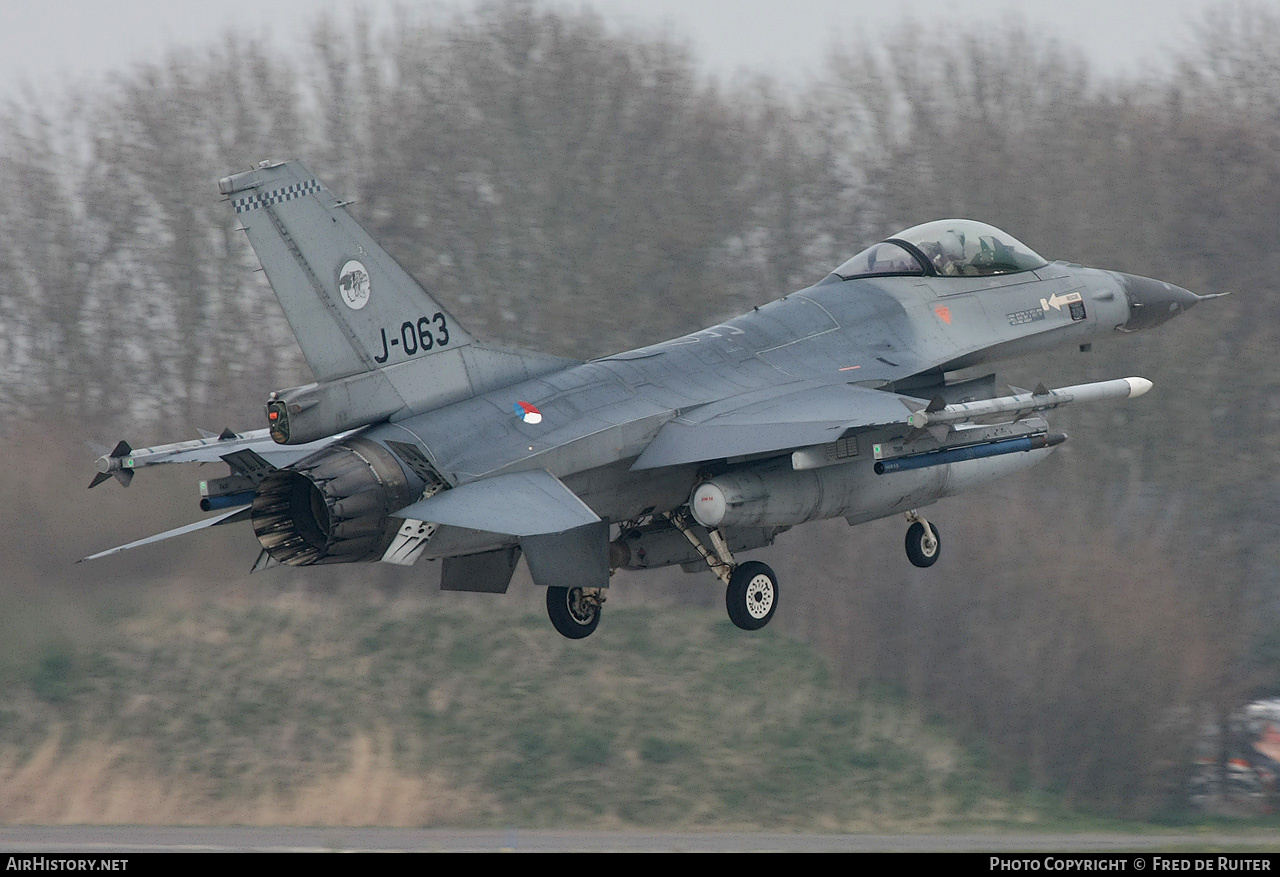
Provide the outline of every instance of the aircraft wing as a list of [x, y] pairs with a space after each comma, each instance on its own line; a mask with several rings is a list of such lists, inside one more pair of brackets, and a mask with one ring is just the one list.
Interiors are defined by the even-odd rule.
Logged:
[[[763, 397], [736, 397], [694, 409], [666, 423], [631, 468], [647, 469], [817, 446], [838, 440], [847, 430], [900, 424], [913, 436], [931, 433], [935, 447], [960, 430], [972, 427], [977, 418], [1001, 417], [1016, 421], [1028, 413], [1053, 409], [1072, 402], [1088, 402], [1141, 396], [1151, 388], [1151, 382], [1138, 376], [1053, 389], [1043, 387], [999, 397], [947, 405], [940, 397], [933, 402], [853, 385], [809, 385]], [[1011, 434], [996, 431], [986, 436], [975, 431], [964, 434], [967, 442], [988, 441]], [[811, 468], [802, 461], [792, 460], [796, 468]], [[1032, 426], [1043, 430], [1042, 420]]]
[[135, 471], [148, 466], [173, 463], [204, 463], [225, 461], [235, 469], [241, 468], [258, 458], [270, 467], [285, 467], [332, 443], [359, 431], [350, 430], [305, 444], [282, 445], [272, 441], [266, 428], [238, 434], [226, 429], [221, 435], [133, 450], [124, 440], [96, 460], [98, 472], [89, 487], [94, 487], [114, 476], [127, 487]]
[[544, 470], [530, 470], [499, 475], [468, 483], [416, 502], [394, 513], [394, 517], [410, 519], [522, 537], [559, 533], [597, 522], [601, 520], [577, 495], [554, 476]]
[[905, 422], [911, 411], [925, 406], [926, 402], [851, 384], [820, 385], [808, 384], [761, 399], [755, 393], [748, 397], [736, 397], [699, 407], [666, 423], [631, 468], [639, 470], [778, 451], [836, 441], [847, 429]]

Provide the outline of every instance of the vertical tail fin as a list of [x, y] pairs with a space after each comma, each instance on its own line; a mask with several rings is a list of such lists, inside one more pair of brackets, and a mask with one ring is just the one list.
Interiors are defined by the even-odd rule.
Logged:
[[321, 382], [379, 369], [471, 344], [474, 340], [352, 217], [342, 202], [300, 161], [261, 164], [257, 169], [220, 179], [219, 189], [229, 200], [257, 255], [315, 378]]

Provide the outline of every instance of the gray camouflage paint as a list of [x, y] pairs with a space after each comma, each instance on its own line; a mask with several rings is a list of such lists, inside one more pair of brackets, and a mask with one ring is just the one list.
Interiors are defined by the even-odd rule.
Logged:
[[[1193, 306], [1200, 296], [1159, 281], [1059, 262], [1030, 271], [981, 277], [901, 276], [842, 280], [836, 275], [706, 330], [586, 363], [481, 345], [364, 232], [339, 200], [299, 162], [264, 165], [221, 181], [318, 381], [272, 395], [289, 410], [290, 442], [326, 446], [325, 437], [373, 422], [359, 437], [387, 449], [404, 471], [407, 495], [419, 497], [429, 485], [392, 446], [405, 442], [425, 457], [448, 489], [391, 510], [391, 516], [441, 522], [420, 556], [447, 559], [445, 588], [465, 587], [466, 576], [509, 575], [522, 549], [539, 584], [608, 585], [607, 526], [682, 508], [701, 477], [744, 472], [763, 498], [749, 526], [727, 537], [744, 545], [768, 544], [771, 534], [806, 520], [843, 516], [852, 524], [916, 508], [1043, 460], [1046, 450], [880, 476], [872, 474], [873, 444], [910, 439], [906, 416], [936, 396], [949, 398], [962, 388], [943, 385], [946, 373], [1155, 326]], [[853, 457], [836, 465], [794, 473], [786, 455], [843, 438]], [[275, 466], [295, 465], [282, 446], [256, 437], [236, 441]], [[216, 444], [152, 461], [218, 459], [224, 454]], [[529, 403], [542, 414], [538, 423], [516, 417], [516, 403]], [[986, 377], [964, 385], [990, 396], [994, 386]], [[477, 589], [504, 590], [506, 584], [485, 581]], [[471, 561], [458, 558], [503, 550]], [[668, 537], [650, 533], [654, 546]]]

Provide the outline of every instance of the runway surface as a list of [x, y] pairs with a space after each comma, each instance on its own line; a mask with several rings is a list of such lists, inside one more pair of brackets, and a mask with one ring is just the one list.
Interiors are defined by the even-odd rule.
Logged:
[[984, 852], [1143, 851], [1162, 849], [1264, 847], [1280, 850], [1280, 838], [1273, 834], [1131, 834], [1109, 833], [1059, 834], [1036, 833], [879, 835], [867, 834], [800, 834], [728, 832], [634, 832], [412, 829], [382, 828], [69, 826], [0, 826], [0, 853], [35, 853], [220, 852], [252, 851], [265, 852], [421, 852], [520, 851], [524, 852], [625, 851], [717, 852], [725, 851], [836, 852], [898, 851], [903, 852], [979, 851]]

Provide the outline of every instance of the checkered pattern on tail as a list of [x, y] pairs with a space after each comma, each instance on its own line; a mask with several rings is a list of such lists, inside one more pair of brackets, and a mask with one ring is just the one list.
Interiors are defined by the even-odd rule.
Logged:
[[257, 209], [264, 206], [271, 206], [316, 192], [321, 188], [318, 179], [312, 179], [305, 182], [292, 184], [266, 193], [257, 193], [231, 201], [236, 214]]

